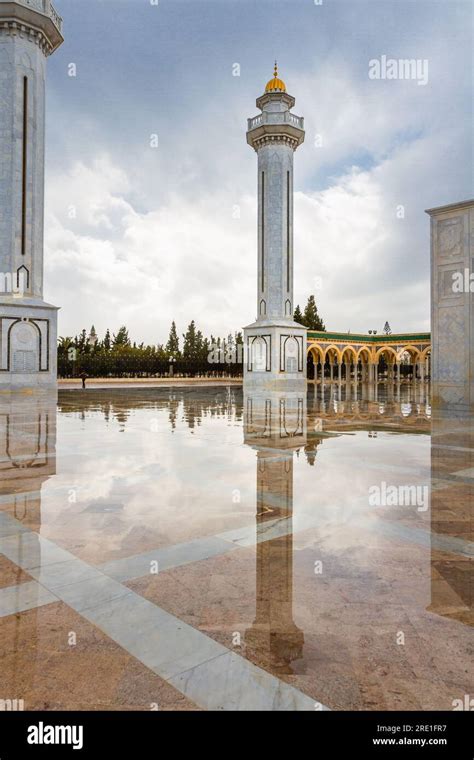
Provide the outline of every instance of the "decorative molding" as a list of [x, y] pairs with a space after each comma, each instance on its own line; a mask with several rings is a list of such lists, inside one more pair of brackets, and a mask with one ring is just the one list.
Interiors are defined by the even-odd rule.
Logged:
[[[34, 373], [39, 372], [49, 372], [50, 368], [50, 320], [45, 318], [29, 318], [25, 320], [21, 318], [10, 316], [0, 316], [0, 329], [3, 345], [4, 327], [4, 322], [9, 320], [10, 324], [5, 328], [7, 331], [7, 340], [6, 344], [7, 352], [7, 367], [0, 367], [0, 372], [11, 372], [11, 332], [13, 327], [20, 322], [26, 322], [33, 325], [38, 332], [38, 368], [34, 370]], [[43, 362], [43, 335], [39, 323], [46, 323], [46, 363]]]
[[8, 19], [0, 22], [0, 35], [4, 34], [11, 37], [18, 36], [23, 39], [27, 39], [34, 44], [36, 44], [47, 57], [53, 52], [53, 46], [43, 32], [37, 29], [32, 25], [17, 22], [13, 20]]
[[295, 151], [299, 143], [297, 139], [289, 135], [282, 134], [278, 134], [274, 135], [265, 134], [260, 137], [255, 139], [253, 143], [253, 146], [256, 152], [257, 151], [264, 146], [269, 145], [281, 144], [291, 148]]

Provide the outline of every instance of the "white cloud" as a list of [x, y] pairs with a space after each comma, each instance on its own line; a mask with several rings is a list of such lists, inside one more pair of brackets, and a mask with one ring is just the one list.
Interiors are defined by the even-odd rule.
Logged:
[[[46, 276], [48, 300], [61, 306], [59, 334], [74, 334], [93, 323], [100, 333], [126, 323], [133, 339], [156, 343], [166, 341], [171, 320], [176, 319], [181, 334], [192, 318], [205, 333], [224, 334], [252, 321], [256, 313], [257, 236], [256, 231], [256, 158], [244, 142], [245, 117], [256, 112], [251, 101], [245, 114], [240, 96], [232, 88], [220, 94], [219, 111], [214, 100], [198, 89], [184, 119], [160, 131], [160, 148], [154, 152], [140, 140], [125, 154], [108, 141], [106, 151], [98, 140], [86, 149], [82, 144], [79, 159], [51, 172], [47, 183]], [[418, 55], [430, 60], [430, 83], [424, 88], [413, 82], [373, 82], [366, 77], [365, 63], [385, 50], [352, 47], [346, 61], [338, 48], [319, 61], [314, 73], [289, 71], [298, 96], [295, 112], [305, 115], [307, 138], [295, 157], [295, 301], [302, 305], [313, 291], [328, 329], [353, 330], [381, 329], [387, 318], [394, 330], [429, 329], [429, 223], [423, 208], [461, 199], [470, 183], [468, 154], [470, 139], [463, 96], [466, 81], [455, 76], [459, 61], [443, 40], [443, 25], [418, 40]], [[323, 148], [314, 147], [314, 133], [323, 134]], [[240, 219], [232, 218], [234, 204], [240, 206]], [[397, 207], [404, 206], [404, 219], [396, 218]], [[69, 218], [70, 207], [76, 208], [76, 219]], [[321, 290], [315, 289], [318, 276], [323, 281]], [[400, 45], [397, 54], [408, 54]]]

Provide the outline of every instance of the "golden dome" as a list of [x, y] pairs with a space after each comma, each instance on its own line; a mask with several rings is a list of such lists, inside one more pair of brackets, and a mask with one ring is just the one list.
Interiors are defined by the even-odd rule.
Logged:
[[274, 76], [267, 84], [265, 88], [265, 93], [274, 92], [286, 92], [286, 86], [284, 82], [278, 76], [277, 62], [275, 60], [274, 72]]

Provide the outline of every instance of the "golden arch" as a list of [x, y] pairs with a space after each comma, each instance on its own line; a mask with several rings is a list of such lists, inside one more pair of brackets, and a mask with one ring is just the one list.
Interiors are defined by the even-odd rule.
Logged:
[[357, 362], [362, 360], [362, 355], [365, 351], [366, 356], [366, 360], [368, 364], [369, 363], [371, 358], [371, 353], [368, 347], [364, 346], [358, 350], [357, 355]]
[[308, 355], [312, 353], [313, 361], [318, 360], [324, 363], [325, 357], [322, 347], [317, 344], [311, 344], [308, 348]]
[[357, 361], [357, 353], [354, 347], [352, 346], [347, 346], [342, 349], [341, 356], [343, 360], [345, 358], [344, 357], [347, 352], [351, 354], [355, 364]]
[[393, 347], [389, 346], [383, 346], [378, 349], [378, 350], [375, 355], [375, 360], [379, 360], [383, 353], [388, 352], [396, 359], [398, 359], [397, 353], [395, 349]]
[[[421, 353], [419, 349], [412, 345], [405, 345], [398, 353], [398, 360], [400, 360], [404, 353], [409, 352], [413, 359], [413, 354], [418, 360], [419, 358]], [[431, 345], [429, 348], [431, 349]]]
[[325, 348], [325, 358], [327, 357], [329, 352], [333, 351], [337, 357], [338, 363], [342, 363], [342, 355], [340, 349], [336, 346], [332, 344], [331, 344]]

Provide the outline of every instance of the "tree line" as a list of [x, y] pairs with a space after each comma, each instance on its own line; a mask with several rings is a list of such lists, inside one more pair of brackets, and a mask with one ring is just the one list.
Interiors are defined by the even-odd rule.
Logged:
[[[132, 342], [127, 327], [122, 325], [115, 335], [108, 328], [102, 340], [97, 334], [94, 325], [88, 333], [84, 328], [78, 335], [58, 338], [58, 373], [60, 377], [73, 377], [84, 373], [91, 377], [147, 377], [168, 375], [172, 365], [174, 374], [193, 376], [197, 375], [218, 376], [223, 375], [240, 376], [243, 370], [243, 332], [236, 332], [224, 338], [212, 335], [207, 339], [192, 319], [181, 339], [174, 320], [171, 325], [167, 342], [154, 345]], [[304, 312], [297, 305], [294, 315], [295, 320], [313, 330], [326, 330], [318, 314], [314, 296], [310, 296]]]

